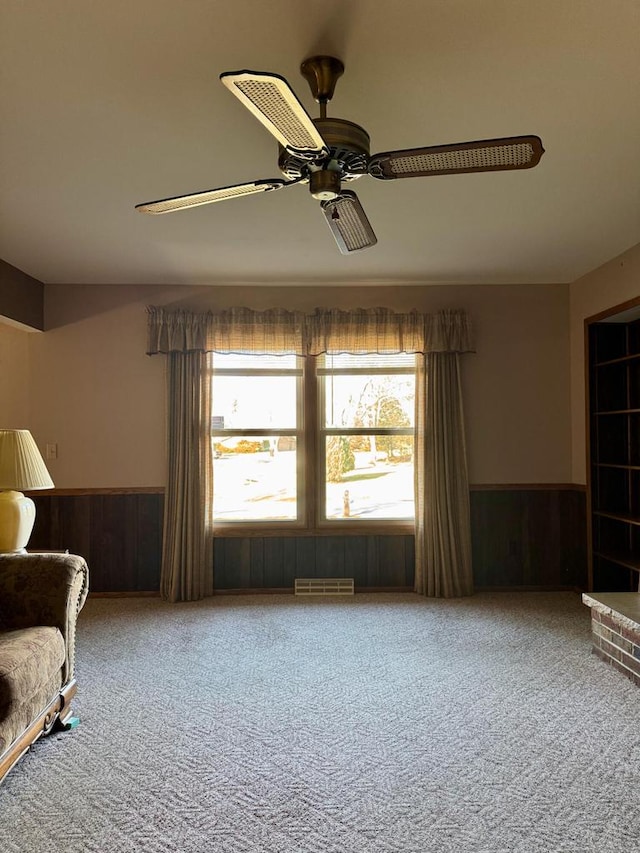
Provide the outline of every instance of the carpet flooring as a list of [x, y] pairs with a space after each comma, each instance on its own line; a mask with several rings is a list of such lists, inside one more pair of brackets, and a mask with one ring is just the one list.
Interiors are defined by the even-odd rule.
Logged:
[[220, 597], [193, 604], [170, 605], [155, 599], [89, 599], [79, 623], [76, 709], [82, 721], [77, 730], [41, 740], [0, 785], [0, 849], [5, 853], [39, 853], [54, 850], [88, 853], [219, 853], [454, 853], [634, 853], [640, 849], [640, 689], [590, 654], [589, 612], [574, 593], [491, 593], [453, 601], [431, 600], [408, 594], [359, 595], [349, 599], [302, 600], [289, 596]]

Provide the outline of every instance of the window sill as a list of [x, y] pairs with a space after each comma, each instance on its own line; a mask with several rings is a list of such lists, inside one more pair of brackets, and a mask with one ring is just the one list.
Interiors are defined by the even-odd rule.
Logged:
[[398, 535], [412, 535], [416, 532], [414, 522], [385, 523], [363, 522], [357, 524], [346, 522], [314, 528], [250, 524], [239, 524], [231, 526], [214, 526], [214, 538], [249, 538], [268, 537], [273, 538], [353, 536]]

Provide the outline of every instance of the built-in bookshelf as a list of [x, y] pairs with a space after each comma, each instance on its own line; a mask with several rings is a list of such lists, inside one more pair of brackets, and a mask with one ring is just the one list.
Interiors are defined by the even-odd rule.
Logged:
[[638, 591], [640, 576], [640, 320], [625, 321], [626, 314], [588, 325], [589, 371], [589, 492], [591, 550], [589, 580], [590, 589], [596, 591]]

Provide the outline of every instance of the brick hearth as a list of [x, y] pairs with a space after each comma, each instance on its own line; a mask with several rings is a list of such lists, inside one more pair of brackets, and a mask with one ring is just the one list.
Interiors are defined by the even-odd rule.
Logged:
[[597, 594], [583, 594], [582, 599], [584, 604], [591, 608], [593, 652], [627, 677], [640, 687], [640, 593], [599, 593]]

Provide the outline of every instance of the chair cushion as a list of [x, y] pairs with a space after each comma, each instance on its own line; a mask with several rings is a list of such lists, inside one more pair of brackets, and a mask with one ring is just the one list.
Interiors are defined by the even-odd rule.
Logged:
[[0, 633], [0, 721], [4, 720], [22, 706], [29, 703], [42, 689], [44, 685], [56, 680], [58, 673], [61, 681], [61, 671], [65, 658], [64, 640], [60, 631], [55, 627], [37, 626]]

